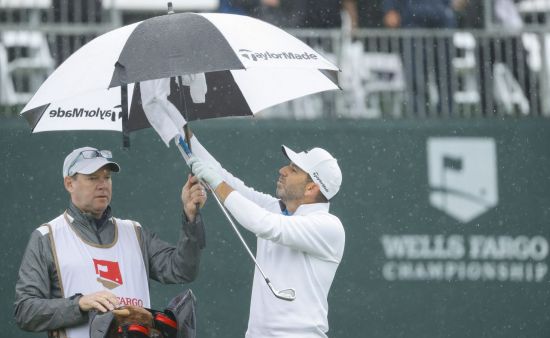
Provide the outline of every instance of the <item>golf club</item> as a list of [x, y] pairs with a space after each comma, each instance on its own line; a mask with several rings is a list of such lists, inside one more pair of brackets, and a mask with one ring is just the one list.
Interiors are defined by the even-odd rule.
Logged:
[[[269, 279], [265, 274], [260, 266], [256, 260], [254, 256], [231, 217], [217, 196], [212, 188], [205, 182], [201, 181], [212, 193], [213, 196], [222, 211], [231, 225], [233, 229], [244, 246], [272, 292], [277, 298], [288, 301], [293, 301], [296, 297], [294, 289], [290, 288], [281, 290], [277, 290], [271, 283]], [[181, 135], [175, 137], [176, 144], [182, 155], [187, 162], [191, 153], [187, 143], [185, 141]]]

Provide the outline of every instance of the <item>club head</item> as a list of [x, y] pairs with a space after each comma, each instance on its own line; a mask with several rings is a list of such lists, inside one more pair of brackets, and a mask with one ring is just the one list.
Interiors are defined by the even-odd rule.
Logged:
[[287, 289], [281, 290], [280, 291], [273, 287], [269, 279], [266, 279], [267, 284], [272, 292], [277, 298], [288, 301], [292, 301], [296, 298], [295, 294], [295, 290], [291, 288]]
[[295, 300], [296, 296], [295, 295], [295, 290], [290, 288], [291, 289], [287, 289], [281, 290], [276, 292], [274, 291], [275, 296], [280, 299], [288, 301], [292, 301]]

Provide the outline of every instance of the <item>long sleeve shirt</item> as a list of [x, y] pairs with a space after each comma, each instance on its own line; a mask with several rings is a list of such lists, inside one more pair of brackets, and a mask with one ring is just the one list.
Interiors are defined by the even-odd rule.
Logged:
[[[79, 298], [72, 295], [63, 298], [48, 234], [44, 235], [36, 229], [31, 236], [22, 260], [16, 285], [16, 298], [14, 306], [15, 319], [19, 327], [27, 331], [41, 331], [52, 330], [82, 324], [88, 320], [88, 313], [80, 311], [78, 303]], [[153, 279], [162, 283], [185, 283], [193, 281], [198, 273], [201, 249], [204, 239], [203, 224], [199, 214], [193, 222], [188, 222], [184, 217], [182, 228], [178, 242], [175, 246], [161, 240], [153, 233], [142, 227], [138, 227], [138, 236], [140, 240], [142, 254], [149, 279]], [[74, 219], [72, 224], [84, 240], [97, 244], [112, 243], [115, 237], [115, 226], [111, 219], [111, 210], [109, 206], [103, 217], [98, 221], [83, 213], [71, 203], [66, 212]]]
[[327, 297], [338, 266], [342, 258], [345, 242], [345, 232], [340, 220], [329, 212], [329, 203], [302, 204], [292, 215], [288, 216], [282, 213], [280, 201], [274, 197], [254, 190], [225, 170], [221, 166], [193, 136], [192, 147], [194, 154], [213, 165], [222, 176], [225, 182], [235, 189], [225, 200], [224, 205], [240, 224], [257, 235], [257, 244], [256, 259], [274, 286], [279, 289], [294, 288], [296, 293], [296, 300], [289, 302], [274, 297], [257, 268], [254, 273], [247, 338], [278, 337], [325, 337], [328, 330], [328, 306]]

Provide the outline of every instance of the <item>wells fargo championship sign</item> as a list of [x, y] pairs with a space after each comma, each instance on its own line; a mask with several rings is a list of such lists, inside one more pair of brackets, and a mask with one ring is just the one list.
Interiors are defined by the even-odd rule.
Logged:
[[512, 282], [542, 282], [546, 280], [548, 270], [547, 261], [549, 246], [547, 238], [527, 231], [515, 235], [508, 234], [504, 223], [501, 232], [481, 234], [468, 233], [468, 223], [473, 227], [483, 227], [482, 223], [476, 224], [472, 223], [477, 217], [489, 211], [498, 204], [498, 178], [496, 144], [494, 138], [448, 137], [432, 137], [427, 140], [428, 181], [430, 190], [429, 197], [430, 205], [465, 225], [463, 232], [457, 228], [454, 233], [438, 233], [435, 228], [431, 233], [384, 234], [380, 238], [386, 260], [382, 269], [383, 278], [388, 281], [461, 281], [480, 282], [489, 281]]

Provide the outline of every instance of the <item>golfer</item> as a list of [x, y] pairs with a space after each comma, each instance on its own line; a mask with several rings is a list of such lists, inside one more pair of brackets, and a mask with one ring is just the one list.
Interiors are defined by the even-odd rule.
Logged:
[[279, 177], [276, 183], [276, 197], [255, 191], [225, 170], [193, 136], [191, 142], [194, 154], [190, 161], [193, 173], [210, 185], [225, 206], [240, 224], [257, 236], [257, 246], [256, 259], [274, 285], [295, 289], [296, 298], [293, 302], [275, 298], [256, 267], [254, 276], [248, 326], [246, 338], [280, 337], [295, 338], [325, 337], [328, 330], [328, 293], [344, 251], [345, 233], [341, 221], [329, 212], [329, 202], [337, 193], [341, 185], [342, 175], [336, 159], [323, 149], [317, 148], [297, 153], [282, 145], [282, 151], [291, 162], [279, 169]]
[[148, 277], [163, 283], [190, 283], [197, 276], [203, 237], [203, 225], [195, 204], [204, 205], [206, 198], [204, 190], [195, 177], [190, 177], [182, 189], [183, 221], [177, 247], [166, 243], [134, 221], [115, 218], [110, 207], [112, 192], [112, 172], [120, 172], [120, 166], [111, 160], [111, 152], [88, 147], [73, 150], [65, 159], [63, 166], [63, 183], [71, 199], [65, 212], [42, 226], [32, 233], [21, 263], [16, 288], [15, 317], [19, 328], [28, 331], [49, 331], [50, 337], [89, 337], [88, 314], [89, 310], [108, 311], [122, 305], [150, 307]]

